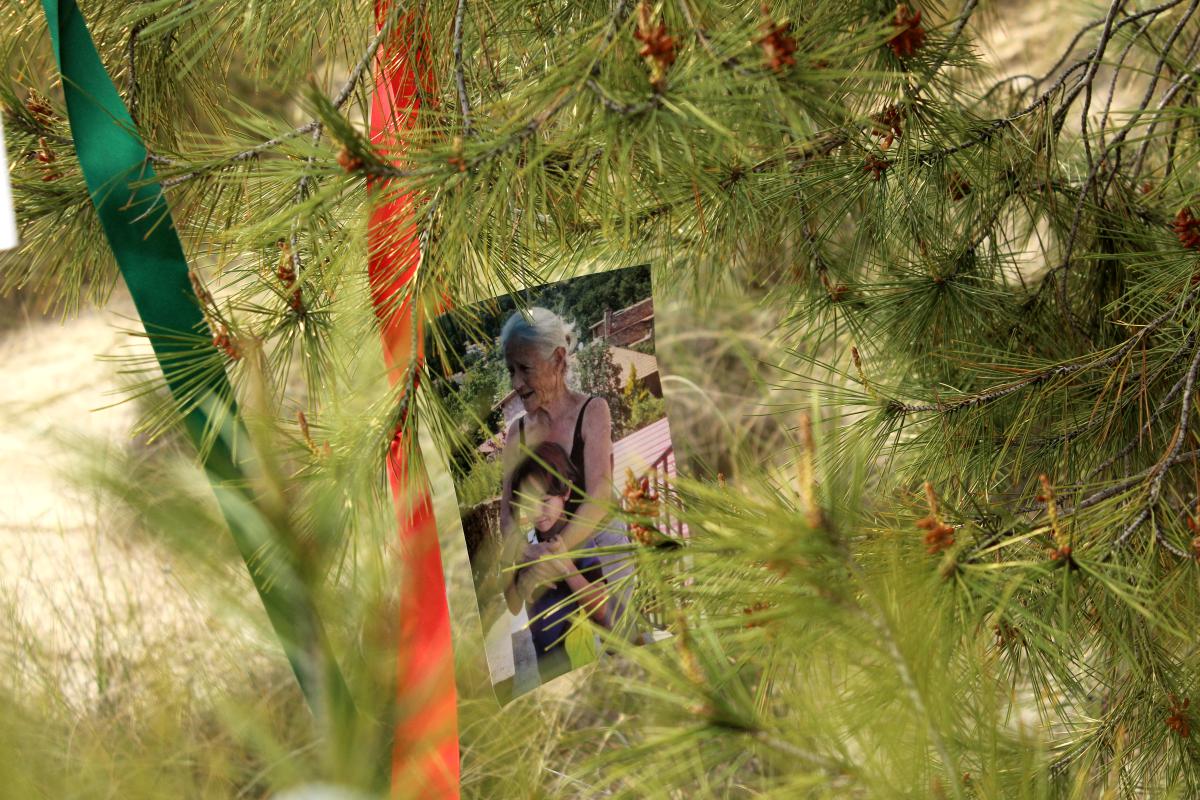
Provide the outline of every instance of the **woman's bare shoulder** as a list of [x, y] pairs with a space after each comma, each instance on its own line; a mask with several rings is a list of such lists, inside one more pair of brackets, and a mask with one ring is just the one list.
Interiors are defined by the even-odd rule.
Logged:
[[602, 432], [611, 428], [611, 411], [607, 401], [603, 396], [595, 395], [585, 408], [583, 422], [583, 432], [585, 436], [590, 432]]
[[506, 442], [512, 438], [513, 436], [518, 434], [525, 418], [525, 414], [520, 414], [508, 423], [506, 431]]
[[507, 459], [512, 457], [517, 453], [519, 442], [521, 429], [525, 415], [522, 414], [508, 423], [506, 430], [502, 451]]

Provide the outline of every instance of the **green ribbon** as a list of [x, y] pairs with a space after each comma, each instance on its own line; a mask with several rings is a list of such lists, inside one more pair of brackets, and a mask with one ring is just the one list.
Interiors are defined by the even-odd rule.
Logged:
[[43, 0], [43, 6], [60, 72], [74, 142], [87, 187], [110, 246], [191, 438], [197, 445], [224, 516], [300, 685], [315, 713], [343, 719], [353, 705], [315, 609], [295, 566], [274, 541], [270, 525], [257, 508], [237, 457], [238, 443], [245, 441], [245, 431], [237, 421], [232, 389], [223, 367], [215, 368], [207, 324], [190, 282], [187, 262], [163, 194], [154, 183], [155, 174], [138, 131], [99, 57], [85, 21], [74, 0]]

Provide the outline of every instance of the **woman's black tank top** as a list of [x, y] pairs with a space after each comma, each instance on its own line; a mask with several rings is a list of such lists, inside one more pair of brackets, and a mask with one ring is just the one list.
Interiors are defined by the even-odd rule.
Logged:
[[[574, 487], [570, 497], [564, 505], [564, 515], [570, 521], [579, 507], [584, 501], [586, 497], [586, 476], [584, 462], [584, 444], [582, 434], [582, 422], [587, 407], [596, 396], [589, 396], [585, 401], [578, 414], [574, 430], [572, 445], [568, 458], [578, 477], [580, 485]], [[524, 448], [525, 442], [524, 415], [519, 420], [520, 445]]]

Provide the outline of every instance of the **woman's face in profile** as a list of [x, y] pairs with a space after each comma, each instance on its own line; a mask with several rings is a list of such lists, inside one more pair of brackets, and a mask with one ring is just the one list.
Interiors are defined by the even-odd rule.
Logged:
[[558, 351], [549, 359], [543, 359], [533, 344], [514, 340], [508, 344], [505, 350], [505, 358], [512, 388], [520, 398], [526, 413], [532, 413], [543, 407], [559, 388], [555, 368]]

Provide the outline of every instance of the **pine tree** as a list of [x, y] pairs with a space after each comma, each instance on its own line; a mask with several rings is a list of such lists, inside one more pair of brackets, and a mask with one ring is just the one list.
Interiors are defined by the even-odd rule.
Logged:
[[[824, 0], [766, 3], [466, 0], [385, 7], [382, 33], [363, 4], [334, 0], [83, 3], [90, 29], [150, 151], [219, 338], [196, 344], [276, 433], [272, 499], [288, 509], [278, 534], [308, 541], [342, 653], [368, 649], [359, 629], [393, 589], [376, 566], [389, 541], [379, 468], [397, 418], [423, 434], [431, 477], [444, 495], [446, 456], [460, 444], [459, 418], [414, 372], [403, 411], [367, 351], [378, 338], [364, 272], [370, 204], [415, 192], [423, 259], [406, 295], [424, 319], [451, 307], [466, 330], [470, 301], [579, 273], [651, 262], [668, 412], [688, 469], [674, 499], [690, 538], [651, 537], [637, 552], [642, 591], [675, 634], [669, 644], [626, 648], [560, 694], [498, 708], [482, 694], [468, 617], [459, 617], [462, 708], [464, 796], [1189, 797], [1200, 791], [1195, 718], [1200, 542], [1200, 435], [1194, 417], [1200, 368], [1200, 18], [1195, 0], [1110, 0], [1077, 27], [1045, 74], [994, 76], [981, 60], [977, 39], [1003, 4]], [[38, 2], [21, 0], [0, 10], [0, 93], [24, 248], [0, 257], [0, 285], [67, 313], [110, 296], [118, 278], [79, 172]], [[355, 750], [346, 730], [324, 730], [295, 745], [278, 719], [254, 709], [264, 779], [220, 772], [221, 785], [260, 794], [299, 779], [342, 780], [380, 791], [377, 774], [337, 759]], [[402, 162], [375, 147], [364, 130], [372, 58], [400, 30], [430, 80]], [[36, 751], [29, 737], [0, 735], [0, 771], [36, 788], [110, 772], [95, 755]], [[199, 519], [196, 497], [161, 474], [162, 503], [109, 474], [107, 485], [155, 524]], [[72, 729], [7, 686], [21, 731]], [[377, 652], [352, 677], [359, 696], [388, 691]], [[167, 401], [147, 417], [146, 428], [165, 436], [179, 416]], [[134, 747], [113, 770], [155, 762]], [[308, 764], [306, 747], [331, 755]]]

